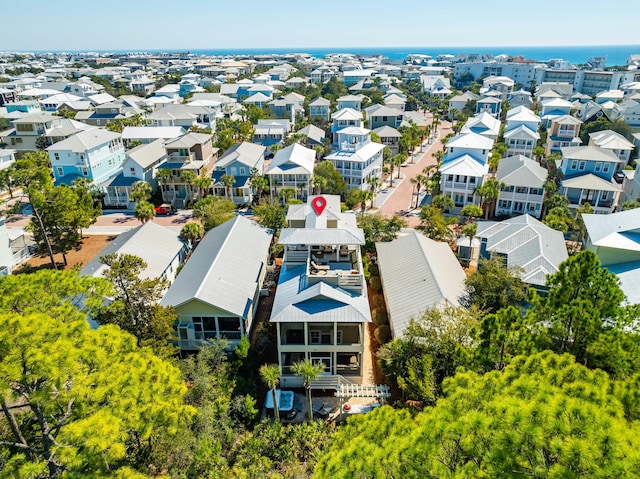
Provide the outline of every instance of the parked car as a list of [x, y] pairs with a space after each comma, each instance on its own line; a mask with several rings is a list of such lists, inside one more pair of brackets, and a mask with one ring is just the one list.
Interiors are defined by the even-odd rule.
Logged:
[[176, 209], [172, 205], [166, 204], [161, 204], [161, 205], [155, 208], [156, 215], [171, 215], [176, 213]]

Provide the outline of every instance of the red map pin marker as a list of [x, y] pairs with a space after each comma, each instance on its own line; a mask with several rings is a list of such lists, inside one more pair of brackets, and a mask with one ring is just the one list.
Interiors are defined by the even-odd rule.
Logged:
[[327, 203], [326, 199], [320, 196], [317, 197], [312, 200], [312, 206], [318, 217], [319, 216], [323, 213], [323, 212], [327, 204]]

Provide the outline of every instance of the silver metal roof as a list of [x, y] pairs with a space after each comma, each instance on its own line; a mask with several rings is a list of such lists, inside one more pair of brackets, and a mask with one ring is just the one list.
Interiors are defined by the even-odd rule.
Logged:
[[377, 257], [391, 326], [395, 337], [401, 337], [413, 317], [418, 318], [426, 309], [448, 305], [459, 306], [459, 299], [464, 290], [465, 273], [447, 243], [436, 242], [413, 230], [408, 230], [406, 235], [391, 242], [383, 243], [376, 243]]
[[242, 216], [236, 217], [209, 231], [202, 240], [160, 303], [165, 306], [179, 306], [195, 299], [233, 314], [246, 318], [258, 286], [258, 280], [269, 250], [272, 235], [252, 221]]

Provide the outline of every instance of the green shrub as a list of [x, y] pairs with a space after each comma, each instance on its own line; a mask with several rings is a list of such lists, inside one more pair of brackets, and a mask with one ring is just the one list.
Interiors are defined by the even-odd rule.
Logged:
[[383, 296], [381, 295], [372, 295], [372, 305], [374, 310], [380, 308], [386, 309], [385, 308], [385, 301]]
[[370, 264], [368, 267], [368, 271], [370, 276], [372, 277], [379, 276], [379, 270], [378, 266], [374, 264]]
[[389, 325], [388, 314], [386, 309], [384, 308], [376, 308], [372, 313], [372, 318], [374, 323], [377, 326]]
[[391, 334], [390, 327], [386, 325], [378, 326], [374, 333], [374, 335], [379, 344], [384, 345], [391, 340]]
[[382, 286], [381, 281], [379, 276], [372, 276], [369, 280], [369, 284], [373, 291], [378, 292], [382, 291]]

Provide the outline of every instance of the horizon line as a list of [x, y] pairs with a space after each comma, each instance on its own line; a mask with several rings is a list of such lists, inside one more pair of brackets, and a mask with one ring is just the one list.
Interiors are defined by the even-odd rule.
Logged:
[[94, 49], [90, 48], [80, 49], [70, 48], [14, 50], [15, 49], [2, 49], [0, 53], [58, 53], [77, 52], [81, 53], [90, 52], [100, 53], [119, 52], [184, 52], [208, 50], [214, 51], [253, 50], [286, 50], [290, 53], [306, 53], [304, 49], [315, 50], [328, 50], [333, 49], [341, 51], [355, 49], [433, 49], [443, 49], [450, 48], [454, 49], [505, 48], [586, 48], [592, 47], [596, 48], [619, 47], [640, 47], [640, 43], [635, 44], [595, 44], [565, 45], [452, 45], [431, 46], [427, 45], [418, 46], [414, 45], [404, 46], [327, 46], [285, 47], [272, 46], [268, 47], [257, 46], [253, 47], [195, 47], [183, 48], [179, 47], [165, 48], [158, 47], [148, 48], [104, 48]]

